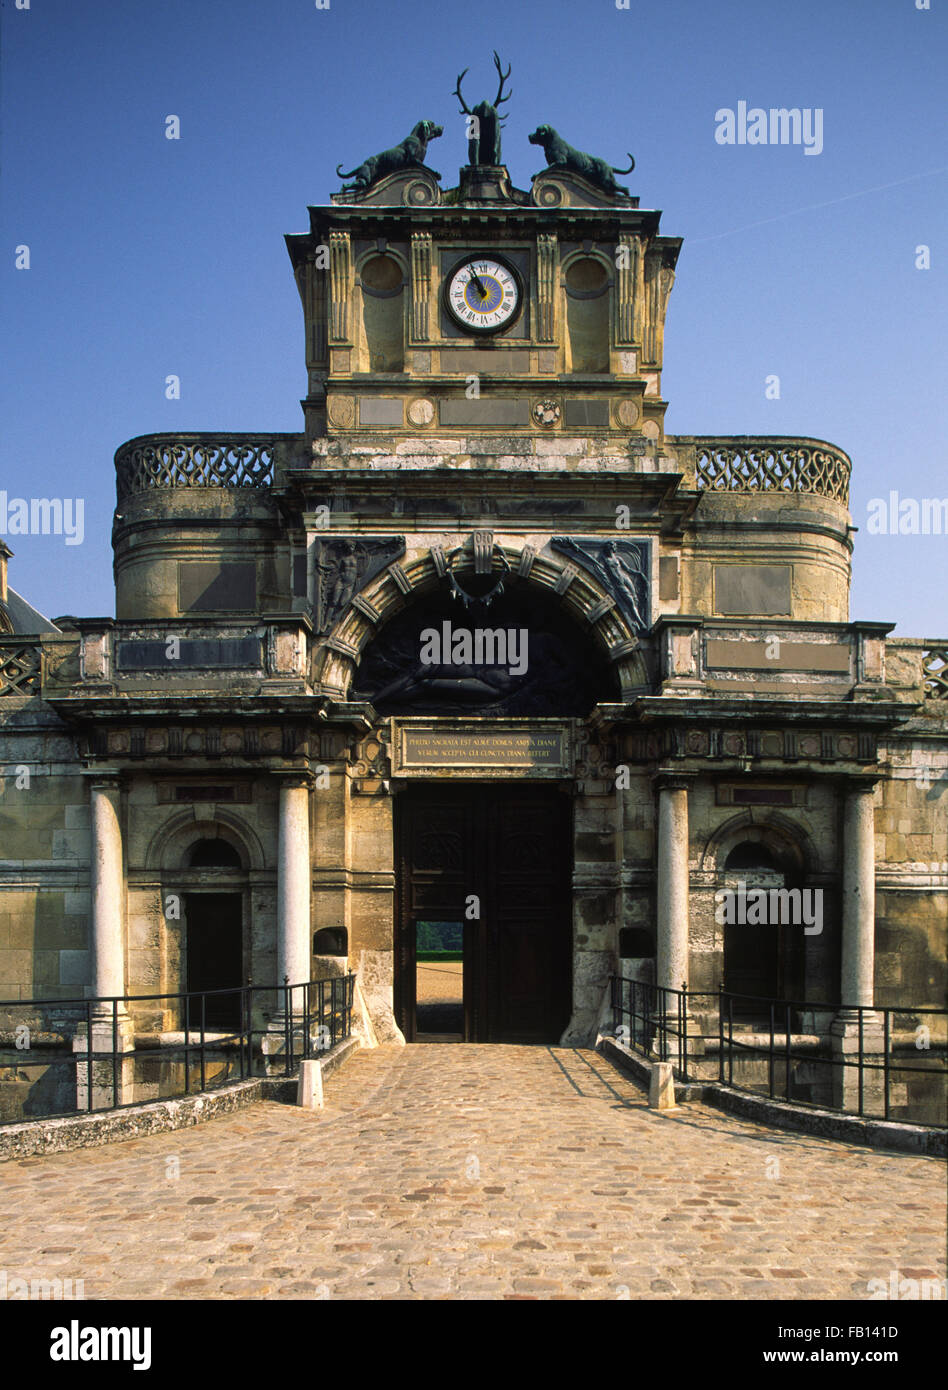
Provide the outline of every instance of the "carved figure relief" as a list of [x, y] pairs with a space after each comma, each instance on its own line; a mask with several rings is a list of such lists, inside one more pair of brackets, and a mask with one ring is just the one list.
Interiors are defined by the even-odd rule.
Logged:
[[618, 607], [636, 632], [646, 631], [650, 625], [649, 606], [649, 555], [647, 542], [622, 539], [608, 541], [570, 538], [561, 536], [552, 538], [551, 547], [568, 556], [592, 574], [606, 591], [615, 599]]
[[317, 633], [329, 632], [357, 592], [394, 560], [405, 553], [405, 537], [389, 537], [381, 538], [361, 537], [354, 539], [332, 537], [315, 540], [315, 575], [314, 623]]

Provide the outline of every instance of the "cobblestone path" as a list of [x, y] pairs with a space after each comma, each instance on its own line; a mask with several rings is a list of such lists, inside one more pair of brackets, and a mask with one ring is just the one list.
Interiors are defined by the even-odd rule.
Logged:
[[9, 1276], [83, 1278], [86, 1298], [590, 1298], [867, 1298], [871, 1279], [944, 1277], [944, 1166], [936, 1159], [907, 1157], [762, 1128], [695, 1104], [664, 1116], [648, 1110], [637, 1088], [594, 1051], [534, 1047], [430, 1045], [359, 1053], [328, 1081], [322, 1114], [269, 1102], [196, 1128], [100, 1148], [8, 1163], [0, 1166], [0, 1264]]

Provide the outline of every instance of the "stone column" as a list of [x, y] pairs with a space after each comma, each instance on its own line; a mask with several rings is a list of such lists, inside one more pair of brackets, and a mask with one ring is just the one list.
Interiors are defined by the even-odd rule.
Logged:
[[[881, 1016], [870, 1011], [874, 1001], [875, 860], [874, 855], [874, 778], [851, 780], [844, 784], [841, 892], [842, 940], [841, 944], [840, 1009], [831, 1027], [834, 1054], [841, 1064], [834, 1068], [834, 1104], [848, 1110], [858, 1110], [859, 1098], [858, 1067], [842, 1065], [843, 1058], [853, 1061], [858, 1057], [861, 1008], [863, 1053], [872, 1064], [882, 1064], [883, 1028]], [[863, 1102], [866, 1113], [881, 1113], [883, 1090], [882, 1072], [865, 1070], [863, 1076]]]
[[[691, 779], [682, 775], [660, 774], [655, 780], [657, 795], [657, 879], [656, 906], [657, 938], [656, 983], [659, 987], [678, 990], [687, 988], [689, 945], [689, 833], [688, 790]], [[665, 1011], [668, 1023], [677, 1027], [677, 1005], [669, 998]], [[678, 1043], [670, 1038], [669, 1043], [674, 1052]]]
[[[119, 813], [120, 791], [118, 777], [93, 780], [90, 786], [91, 853], [90, 872], [91, 925], [93, 956], [93, 993], [96, 997], [125, 995], [124, 892], [123, 853]], [[93, 1017], [112, 1017], [111, 1006], [97, 1005]], [[126, 1013], [123, 1002], [121, 1012]]]
[[[293, 986], [309, 980], [311, 955], [311, 883], [309, 778], [299, 775], [288, 777], [280, 784], [277, 880], [277, 983], [282, 985], [286, 977]], [[302, 1010], [303, 1000], [301, 991], [294, 997], [292, 1012]]]
[[843, 1008], [841, 1015], [858, 1016], [846, 1006], [872, 1007], [873, 1002], [875, 897], [874, 828], [874, 782], [849, 784], [844, 791], [842, 865], [842, 950], [840, 995]]
[[[88, 1060], [76, 1059], [77, 1108], [82, 1110], [107, 1108], [133, 1099], [133, 1064], [123, 1062], [113, 1071], [111, 1053], [129, 1051], [133, 1046], [133, 1028], [125, 1004], [125, 888], [120, 811], [120, 787], [118, 775], [97, 773], [90, 782], [90, 895], [93, 965], [92, 996], [121, 997], [116, 1009], [111, 1002], [96, 1002], [91, 1009], [92, 1054], [110, 1054], [109, 1060], [94, 1061], [90, 1072]], [[90, 1046], [85, 1023], [78, 1026], [73, 1042], [73, 1053], [86, 1055]]]
[[656, 781], [658, 801], [657, 896], [657, 951], [656, 982], [660, 987], [681, 989], [688, 976], [689, 876], [688, 849], [689, 845], [688, 782], [685, 778], [663, 777]]

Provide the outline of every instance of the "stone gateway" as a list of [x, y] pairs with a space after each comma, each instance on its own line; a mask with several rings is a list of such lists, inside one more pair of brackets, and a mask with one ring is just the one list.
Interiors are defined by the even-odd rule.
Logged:
[[[948, 641], [893, 639], [888, 622], [850, 621], [850, 460], [837, 446], [812, 438], [695, 437], [666, 433], [662, 381], [666, 313], [682, 241], [660, 231], [660, 214], [617, 186], [612, 166], [574, 150], [543, 124], [532, 137], [550, 161], [528, 189], [516, 188], [499, 160], [499, 94], [455, 188], [443, 189], [423, 157], [442, 127], [423, 120], [408, 139], [350, 171], [350, 183], [285, 239], [305, 322], [303, 429], [289, 434], [142, 434], [116, 451], [115, 616], [45, 620], [8, 585], [9, 548], [0, 540], [0, 889], [0, 999], [119, 998], [115, 1017], [97, 1003], [93, 1025], [124, 1048], [181, 1036], [180, 993], [356, 973], [355, 1026], [363, 1042], [424, 1040], [419, 971], [437, 966], [458, 994], [450, 1036], [471, 1041], [590, 1045], [608, 1014], [610, 977], [693, 992], [686, 1025], [705, 1037], [716, 1030], [718, 989], [739, 995], [734, 1025], [754, 1030], [771, 1001], [795, 1001], [794, 1030], [844, 1054], [866, 1023], [853, 1009], [939, 1005], [944, 992], [948, 862]], [[6, 1119], [30, 1112], [29, 1089], [11, 1072], [0, 1089]], [[781, 908], [763, 923], [721, 905], [740, 894]], [[16, 790], [12, 770], [29, 769], [31, 791]], [[221, 1002], [216, 1026], [238, 1026]], [[148, 1098], [140, 1078], [122, 1094]]]

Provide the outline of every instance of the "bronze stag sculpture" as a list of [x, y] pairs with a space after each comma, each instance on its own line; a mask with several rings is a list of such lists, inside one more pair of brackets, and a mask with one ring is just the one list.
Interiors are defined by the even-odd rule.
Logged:
[[465, 69], [458, 77], [454, 93], [460, 101], [462, 114], [466, 114], [471, 120], [468, 144], [468, 163], [473, 166], [499, 166], [501, 162], [501, 128], [508, 117], [499, 114], [499, 106], [510, 99], [512, 92], [503, 95], [504, 84], [510, 75], [511, 67], [504, 72], [496, 49], [493, 54], [494, 63], [500, 79], [497, 94], [493, 103], [479, 102], [472, 110], [468, 107], [461, 93], [461, 82], [469, 69]]

